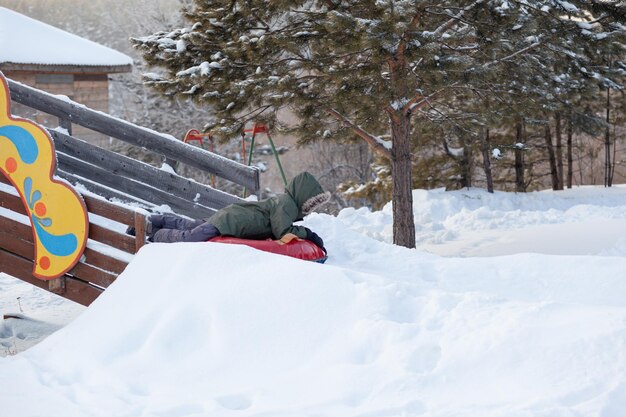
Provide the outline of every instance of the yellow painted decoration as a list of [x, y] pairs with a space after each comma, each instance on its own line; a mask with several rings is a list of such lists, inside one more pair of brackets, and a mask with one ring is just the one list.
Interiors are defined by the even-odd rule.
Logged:
[[35, 254], [33, 275], [43, 280], [47, 280], [59, 277], [69, 270], [78, 262], [86, 245], [88, 233], [88, 215], [84, 202], [81, 197], [70, 185], [54, 177], [56, 169], [56, 156], [53, 141], [45, 129], [35, 123], [28, 120], [12, 116], [10, 112], [10, 99], [8, 85], [2, 73], [0, 73], [0, 172], [7, 177], [19, 193], [30, 220], [35, 244]]

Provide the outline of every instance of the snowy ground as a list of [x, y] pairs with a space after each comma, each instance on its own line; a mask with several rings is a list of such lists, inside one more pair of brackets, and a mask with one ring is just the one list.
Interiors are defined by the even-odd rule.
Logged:
[[[624, 417], [626, 404], [626, 186], [607, 189], [589, 187], [561, 192], [491, 195], [479, 190], [451, 192], [418, 190], [414, 192], [418, 248], [411, 250], [390, 245], [391, 218], [390, 206], [379, 212], [347, 209], [337, 217], [313, 214], [304, 223], [324, 237], [331, 257], [325, 266], [259, 252], [249, 248], [212, 244], [147, 245], [122, 275], [88, 310], [0, 275], [0, 314], [20, 313], [28, 319], [6, 319], [0, 326], [0, 350], [10, 354], [0, 360], [0, 416], [99, 416], [281, 416], [570, 417], [579, 416]], [[60, 326], [60, 330], [30, 349], [20, 352]]]
[[22, 282], [0, 273], [0, 319], [5, 319], [0, 322], [0, 356], [12, 355], [25, 350], [38, 343], [47, 336], [75, 319], [84, 310], [82, 306], [68, 301], [53, 294]]

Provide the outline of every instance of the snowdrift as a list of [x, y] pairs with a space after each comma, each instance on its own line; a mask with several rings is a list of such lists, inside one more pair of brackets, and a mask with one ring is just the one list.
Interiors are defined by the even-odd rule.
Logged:
[[0, 400], [3, 415], [60, 417], [79, 416], [333, 416], [503, 416], [588, 416], [621, 417], [626, 407], [626, 279], [626, 259], [621, 257], [576, 257], [529, 254], [481, 259], [446, 259], [352, 235], [339, 220], [325, 216], [329, 254], [338, 258], [337, 264], [352, 262], [355, 268], [310, 263], [230, 244], [152, 244], [144, 247], [120, 278], [75, 321], [21, 355], [0, 359]]
[[[622, 417], [626, 406], [626, 278], [626, 187], [603, 189], [590, 187], [556, 193], [488, 194], [479, 190], [414, 192], [418, 250], [409, 250], [383, 243], [391, 238], [390, 206], [379, 212], [346, 209], [337, 217], [309, 215], [304, 224], [324, 236], [331, 258], [324, 266], [235, 246], [198, 244], [150, 245], [143, 249], [120, 279], [76, 320], [26, 352], [0, 360], [0, 414], [14, 416], [263, 416], [477, 416]], [[10, 341], [25, 333], [24, 323], [13, 322], [0, 327], [0, 339]], [[0, 285], [4, 305], [28, 294], [3, 281]], [[41, 320], [55, 310], [51, 300], [35, 297]], [[421, 250], [469, 257], [444, 259]]]

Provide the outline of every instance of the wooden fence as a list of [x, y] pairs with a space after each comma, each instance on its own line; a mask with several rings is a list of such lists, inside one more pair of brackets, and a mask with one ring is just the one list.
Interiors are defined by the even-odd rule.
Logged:
[[[17, 192], [5, 177], [0, 174], [0, 207], [11, 212], [8, 214], [0, 212], [0, 271], [84, 305], [88, 305], [108, 287], [125, 268], [132, 257], [145, 243], [145, 216], [139, 211], [111, 203], [101, 198], [82, 195], [90, 215], [89, 240], [80, 262], [63, 276], [49, 281], [40, 280], [32, 275], [34, 254], [35, 250], [32, 232], [27, 213]], [[123, 232], [129, 225], [137, 228], [137, 237], [128, 236]], [[118, 223], [118, 228], [113, 228], [109, 225]]]
[[[47, 129], [55, 142], [58, 161], [56, 175], [87, 190], [82, 193], [90, 217], [89, 240], [79, 263], [62, 277], [47, 282], [32, 276], [34, 253], [33, 235], [27, 214], [19, 195], [7, 179], [0, 175], [0, 237], [0, 271], [87, 306], [114, 281], [145, 242], [145, 211], [106, 201], [113, 198], [122, 202], [137, 203], [147, 208], [167, 204], [177, 213], [196, 218], [207, 217], [222, 207], [241, 200], [241, 198], [133, 159], [98, 147], [71, 136], [72, 125], [77, 124], [158, 154], [169, 160], [176, 160], [206, 172], [216, 175], [240, 185], [258, 194], [260, 188], [259, 171], [162, 134], [90, 109], [82, 105], [7, 79], [12, 101], [58, 117], [61, 129]], [[127, 226], [135, 226], [137, 237], [128, 236], [124, 232]]]
[[55, 130], [49, 130], [57, 146], [59, 164], [58, 175], [72, 183], [79, 182], [90, 190], [105, 197], [156, 205], [169, 204], [176, 212], [198, 218], [208, 216], [216, 210], [241, 199], [236, 196], [222, 192], [175, 174], [89, 144], [71, 136], [72, 124], [76, 124], [161, 155], [166, 159], [175, 160], [233, 182], [247, 188], [258, 195], [260, 188], [259, 170], [239, 163], [165, 135], [88, 108], [82, 105], [7, 79], [12, 101], [16, 102], [59, 118], [60, 125], [68, 134]]

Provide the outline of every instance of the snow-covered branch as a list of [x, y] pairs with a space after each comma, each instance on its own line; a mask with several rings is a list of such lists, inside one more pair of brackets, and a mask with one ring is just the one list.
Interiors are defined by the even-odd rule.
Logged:
[[482, 65], [483, 68], [487, 68], [489, 67], [505, 61], [509, 60], [518, 55], [523, 54], [541, 45], [542, 43], [541, 41], [537, 41], [532, 44], [513, 53], [502, 58], [497, 59], [489, 62]]
[[483, 0], [478, 0], [473, 3], [462, 9], [455, 15], [451, 16], [451, 18], [436, 29], [432, 32], [429, 33], [429, 36], [433, 38], [437, 38], [442, 36], [444, 32], [451, 28], [462, 19], [466, 12], [470, 11], [472, 9], [483, 2]]

